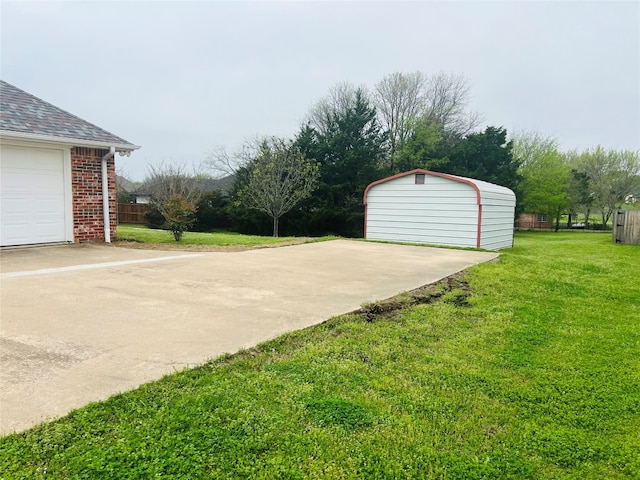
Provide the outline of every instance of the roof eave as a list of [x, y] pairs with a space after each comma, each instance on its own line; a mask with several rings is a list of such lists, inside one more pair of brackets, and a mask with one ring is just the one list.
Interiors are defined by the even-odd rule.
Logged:
[[5, 130], [0, 130], [0, 139], [13, 139], [45, 143], [52, 143], [71, 147], [75, 146], [82, 147], [107, 148], [114, 147], [119, 152], [130, 152], [142, 148], [134, 144], [113, 142], [95, 141], [62, 137], [58, 137]]

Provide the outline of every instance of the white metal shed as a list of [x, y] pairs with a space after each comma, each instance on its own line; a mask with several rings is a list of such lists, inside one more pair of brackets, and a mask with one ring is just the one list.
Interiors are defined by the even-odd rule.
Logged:
[[370, 184], [364, 192], [365, 218], [365, 239], [393, 241], [495, 250], [513, 246], [514, 219], [516, 199], [514, 192], [505, 187], [478, 180], [420, 169], [416, 169], [379, 180]]

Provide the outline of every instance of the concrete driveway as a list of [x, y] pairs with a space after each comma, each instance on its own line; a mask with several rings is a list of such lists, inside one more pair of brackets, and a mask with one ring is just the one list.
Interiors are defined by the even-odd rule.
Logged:
[[42, 421], [65, 414], [92, 401], [97, 401], [174, 371], [205, 362], [209, 358], [251, 346], [285, 332], [319, 323], [332, 316], [355, 310], [364, 302], [382, 299], [433, 282], [478, 263], [494, 259], [498, 254], [341, 240], [239, 252], [211, 252], [199, 253], [140, 250], [91, 245], [60, 246], [1, 251], [0, 256], [1, 273], [0, 360], [0, 434], [26, 429]]

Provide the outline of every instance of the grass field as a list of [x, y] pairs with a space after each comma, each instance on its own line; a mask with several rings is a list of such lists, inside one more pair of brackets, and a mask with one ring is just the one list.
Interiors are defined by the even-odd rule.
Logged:
[[288, 478], [579, 479], [638, 479], [640, 474], [640, 247], [611, 244], [611, 235], [571, 232], [517, 234], [515, 248], [503, 252], [500, 262], [473, 267], [466, 277], [468, 288], [455, 288], [433, 304], [410, 307], [393, 316], [372, 318], [356, 315], [339, 316], [321, 325], [287, 335], [232, 356], [227, 356], [78, 410], [64, 418], [0, 440], [0, 478]]
[[181, 242], [176, 242], [171, 232], [166, 230], [154, 229], [150, 229], [142, 225], [118, 225], [117, 234], [118, 241], [130, 241], [153, 244], [209, 245], [212, 246], [243, 246], [252, 247], [266, 245], [273, 245], [283, 243], [288, 243], [300, 241], [300, 239], [295, 237], [273, 237], [246, 235], [233, 232], [217, 232], [213, 233], [191, 232], [185, 232]]

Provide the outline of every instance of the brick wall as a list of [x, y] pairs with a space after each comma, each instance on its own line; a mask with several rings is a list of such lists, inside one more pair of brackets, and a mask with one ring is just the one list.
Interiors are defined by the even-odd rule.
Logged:
[[[100, 149], [79, 147], [73, 147], [71, 151], [74, 238], [74, 242], [104, 242], [104, 235], [101, 158], [109, 151]], [[111, 239], [115, 239], [117, 214], [115, 173], [115, 161], [113, 157], [107, 161]]]
[[521, 213], [516, 222], [516, 227], [520, 229], [552, 229], [553, 225], [551, 221], [548, 217], [540, 215], [536, 213]]

